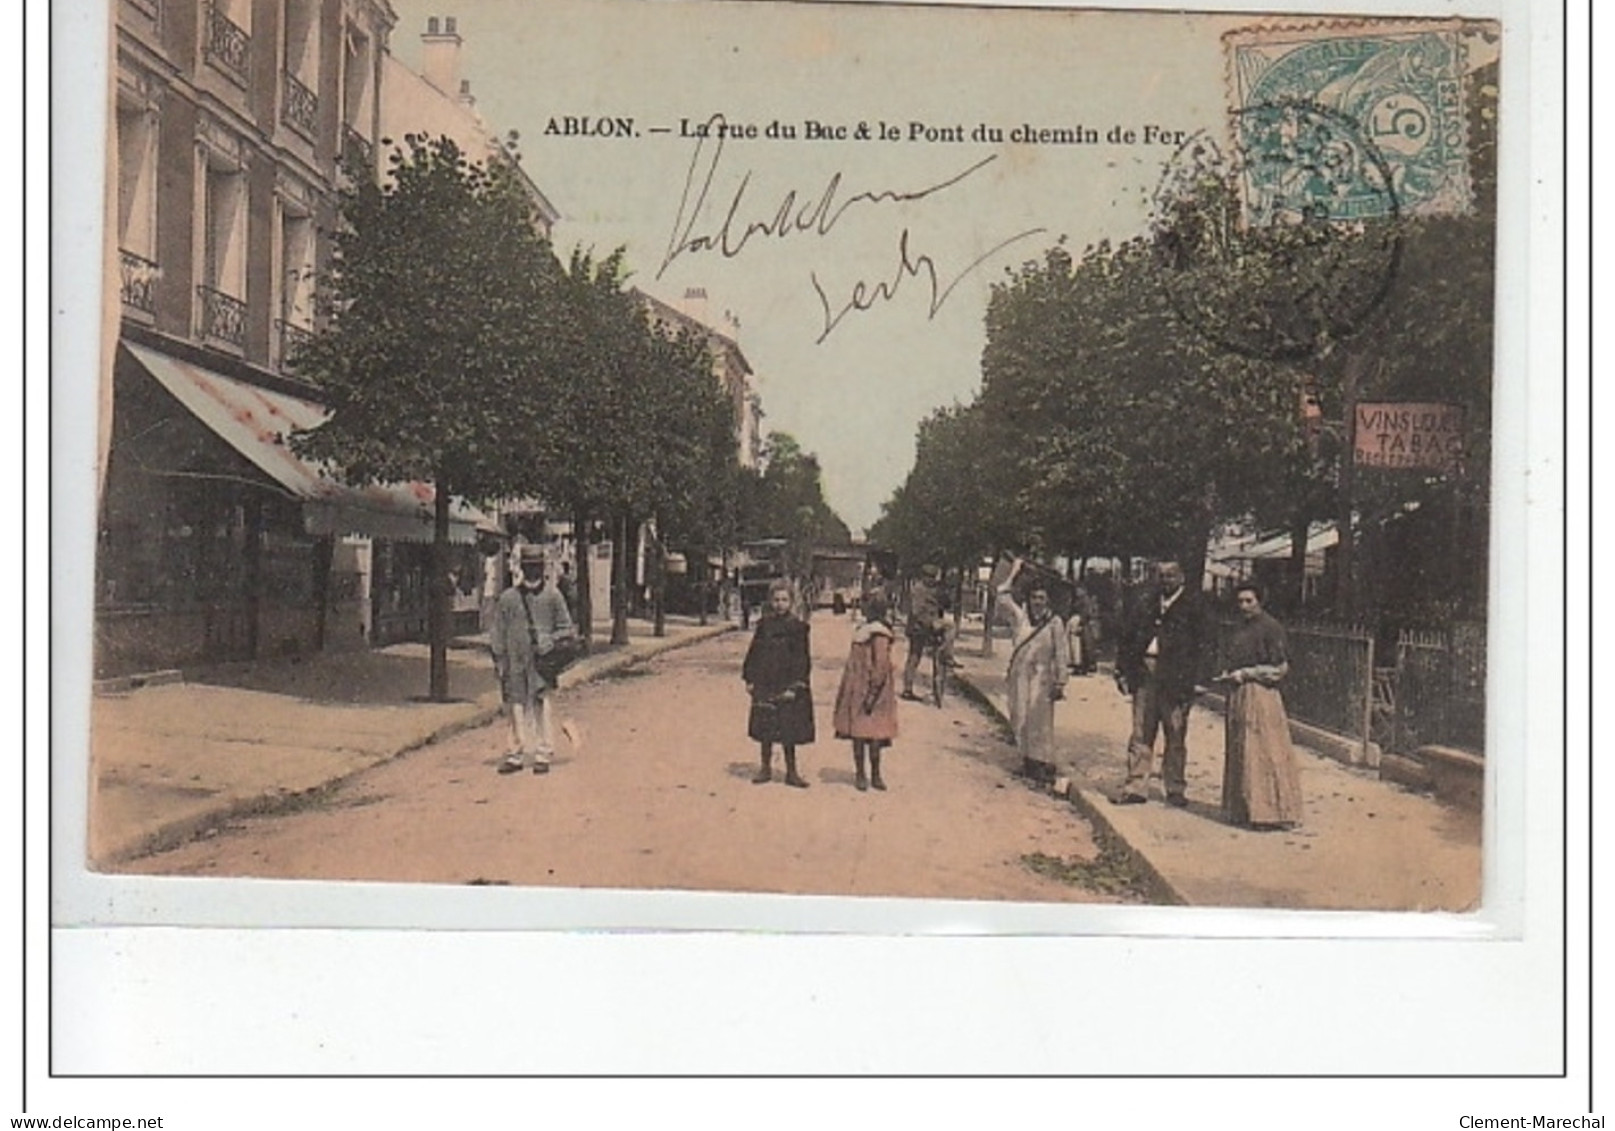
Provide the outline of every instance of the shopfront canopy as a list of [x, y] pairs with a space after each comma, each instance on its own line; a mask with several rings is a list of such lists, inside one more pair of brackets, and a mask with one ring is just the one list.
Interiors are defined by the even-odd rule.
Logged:
[[[1263, 535], [1248, 535], [1213, 544], [1208, 551], [1208, 562], [1220, 564], [1242, 561], [1288, 559], [1292, 556], [1293, 538], [1289, 532]], [[1319, 554], [1339, 543], [1338, 530], [1334, 523], [1315, 523], [1309, 527], [1306, 551], [1309, 556]]]
[[[354, 487], [340, 482], [321, 464], [298, 457], [287, 441], [292, 431], [316, 427], [329, 417], [328, 409], [314, 401], [254, 385], [140, 345], [125, 342], [125, 346], [144, 369], [201, 422], [288, 493], [304, 501], [305, 529], [315, 535], [357, 535], [397, 541], [430, 542], [433, 536], [434, 487], [422, 482]], [[478, 530], [496, 530], [491, 520], [469, 504], [452, 502], [449, 537], [455, 543], [474, 543]]]

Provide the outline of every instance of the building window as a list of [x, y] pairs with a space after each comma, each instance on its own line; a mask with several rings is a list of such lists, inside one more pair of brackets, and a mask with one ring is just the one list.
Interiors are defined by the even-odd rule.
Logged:
[[284, 52], [282, 120], [310, 141], [314, 140], [318, 130], [318, 99], [315, 91], [318, 85], [319, 65], [319, 40], [317, 32], [317, 3], [313, 0], [286, 0], [284, 16]]
[[343, 152], [358, 157], [365, 165], [373, 161], [370, 123], [373, 109], [372, 74], [374, 63], [369, 39], [350, 23], [345, 29], [342, 77]]
[[116, 119], [118, 167], [118, 243], [120, 254], [120, 297], [125, 310], [154, 315], [156, 282], [160, 274], [155, 251], [156, 209], [156, 149], [158, 133], [155, 117], [143, 107], [130, 108], [119, 105]]
[[292, 210], [282, 210], [280, 231], [279, 312], [276, 321], [276, 355], [281, 369], [294, 370], [297, 350], [312, 336], [314, 324], [315, 235], [312, 218]]
[[247, 202], [245, 175], [235, 167], [216, 167], [206, 156], [203, 161], [202, 224], [202, 258], [198, 296], [198, 331], [201, 338], [241, 348], [245, 345], [245, 305]]
[[250, 0], [203, 0], [203, 34], [204, 56], [210, 63], [240, 84], [245, 85], [248, 77], [251, 40], [250, 27], [251, 7]]

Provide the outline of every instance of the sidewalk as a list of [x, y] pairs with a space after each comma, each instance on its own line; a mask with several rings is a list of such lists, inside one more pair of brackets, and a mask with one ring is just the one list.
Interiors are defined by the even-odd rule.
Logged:
[[[1123, 842], [1163, 897], [1194, 906], [1359, 910], [1467, 910], [1479, 905], [1481, 886], [1481, 816], [1380, 780], [1373, 772], [1348, 766], [1298, 744], [1305, 806], [1303, 825], [1292, 832], [1255, 832], [1224, 823], [1220, 810], [1223, 757], [1223, 715], [1203, 705], [1192, 710], [1188, 735], [1188, 807], [1180, 810], [1164, 805], [1158, 777], [1152, 784], [1149, 804], [1113, 806], [1107, 796], [1124, 779], [1131, 706], [1106, 671], [1072, 678], [1056, 711], [1056, 730], [1061, 750], [1060, 773], [1071, 778], [1071, 802], [1098, 826]], [[1007, 719], [1006, 670], [1010, 649], [1008, 639], [994, 639], [994, 656], [982, 657], [980, 631], [967, 628], [957, 644], [958, 673]]]
[[[423, 644], [402, 644], [369, 651], [322, 654], [304, 659], [225, 665], [183, 680], [97, 694], [91, 703], [90, 866], [104, 866], [173, 846], [237, 816], [288, 807], [367, 768], [457, 732], [485, 724], [499, 715], [499, 691], [484, 639], [459, 638], [449, 652], [450, 703], [426, 702], [428, 648]], [[665, 651], [708, 639], [734, 627], [718, 619], [703, 628], [691, 618], [669, 617], [666, 637], [653, 637], [649, 623], [631, 619], [628, 645], [608, 647], [610, 622], [596, 622], [594, 652], [562, 675], [561, 690], [606, 675]]]

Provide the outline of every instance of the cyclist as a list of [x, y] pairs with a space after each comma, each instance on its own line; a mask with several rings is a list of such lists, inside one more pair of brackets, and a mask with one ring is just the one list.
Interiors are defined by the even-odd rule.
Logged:
[[917, 702], [921, 698], [914, 693], [914, 684], [921, 657], [927, 649], [935, 649], [935, 662], [945, 668], [954, 666], [952, 651], [955, 628], [948, 614], [948, 607], [939, 567], [928, 563], [922, 570], [922, 577], [913, 584], [910, 591], [910, 607], [905, 629], [908, 645], [903, 676], [904, 688], [901, 698]]

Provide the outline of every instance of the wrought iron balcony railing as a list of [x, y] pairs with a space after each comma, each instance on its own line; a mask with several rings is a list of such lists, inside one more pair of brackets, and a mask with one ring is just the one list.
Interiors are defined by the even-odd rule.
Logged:
[[121, 302], [126, 307], [149, 314], [155, 314], [155, 287], [162, 271], [158, 264], [135, 253], [120, 249], [121, 284], [120, 289]]
[[206, 58], [245, 84], [247, 80], [251, 36], [220, 10], [218, 4], [209, 2], [206, 6], [204, 41]]
[[199, 285], [197, 289], [198, 303], [198, 329], [203, 338], [225, 342], [238, 348], [244, 347], [245, 337], [246, 304], [241, 300], [205, 285]]
[[289, 371], [295, 370], [299, 352], [311, 342], [314, 336], [312, 330], [277, 318], [276, 327], [279, 337], [279, 361], [281, 369]]
[[345, 125], [343, 133], [343, 153], [344, 157], [351, 155], [357, 159], [366, 167], [371, 167], [373, 160], [373, 147], [370, 141], [365, 138], [351, 125]]
[[282, 120], [312, 141], [318, 128], [318, 100], [316, 94], [291, 73], [284, 73], [284, 89], [282, 107]]

